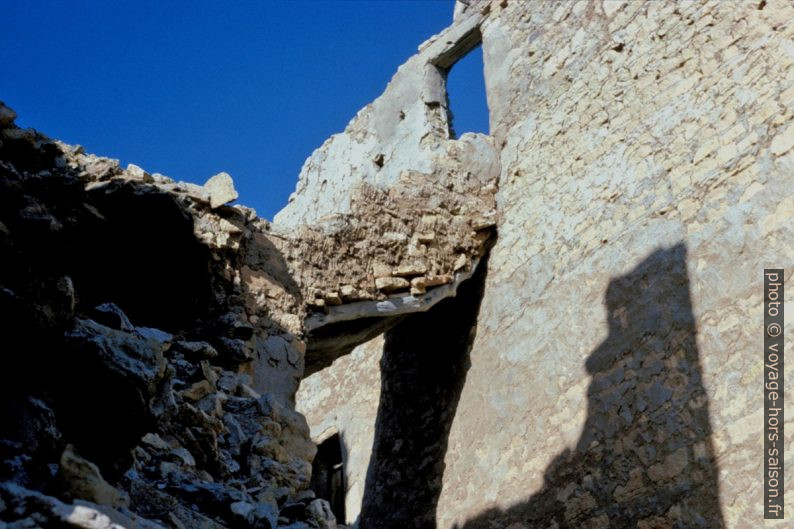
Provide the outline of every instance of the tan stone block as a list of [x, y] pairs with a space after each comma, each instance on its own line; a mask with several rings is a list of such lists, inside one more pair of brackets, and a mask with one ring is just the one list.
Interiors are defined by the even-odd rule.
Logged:
[[342, 305], [342, 298], [338, 292], [334, 291], [325, 294], [324, 299], [327, 305], [331, 306]]
[[794, 147], [794, 124], [791, 124], [775, 136], [770, 146], [771, 153], [779, 156]]
[[401, 277], [409, 277], [421, 275], [425, 274], [427, 272], [427, 268], [424, 264], [418, 263], [412, 264], [405, 264], [401, 265], [393, 270], [391, 274], [392, 276]]
[[373, 275], [376, 279], [390, 276], [392, 272], [392, 268], [390, 266], [380, 263], [375, 262], [372, 268]]
[[427, 282], [426, 278], [422, 277], [416, 277], [411, 280], [411, 295], [420, 295], [425, 293], [427, 286]]
[[425, 277], [426, 287], [431, 287], [438, 286], [450, 283], [454, 280], [450, 274], [441, 274], [439, 275], [434, 275]]
[[386, 293], [408, 289], [410, 285], [409, 281], [400, 277], [379, 277], [381, 278], [376, 278], [375, 283], [376, 288]]

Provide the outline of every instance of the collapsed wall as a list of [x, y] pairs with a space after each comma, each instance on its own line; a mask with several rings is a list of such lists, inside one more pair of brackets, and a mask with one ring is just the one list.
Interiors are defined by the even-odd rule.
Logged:
[[0, 422], [0, 527], [154, 528], [158, 527], [220, 529], [227, 527], [331, 527], [326, 505], [307, 490], [315, 451], [304, 418], [294, 411], [292, 401], [303, 370], [300, 291], [267, 234], [267, 224], [246, 208], [223, 206], [236, 197], [228, 174], [215, 175], [204, 187], [178, 183], [132, 166], [122, 171], [117, 161], [96, 157], [13, 124], [14, 112], [0, 104], [0, 312], [4, 334]]
[[[309, 488], [329, 493], [317, 479], [320, 468], [306, 422], [294, 409], [295, 392], [304, 373], [320, 370], [358, 345], [398, 325], [408, 315], [442, 306], [477, 269], [493, 236], [498, 161], [491, 140], [482, 134], [450, 139], [443, 67], [423, 64], [421, 69], [407, 69], [391, 85], [399, 100], [377, 124], [360, 117], [308, 159], [300, 180], [302, 188], [314, 189], [309, 208], [298, 200], [272, 225], [246, 207], [225, 205], [237, 198], [230, 176], [222, 172], [200, 187], [90, 154], [14, 124], [15, 112], [0, 103], [0, 313], [8, 341], [1, 368], [15, 377], [2, 388], [0, 443], [0, 525], [12, 527], [71, 526], [90, 528], [337, 528], [332, 505]], [[473, 39], [476, 23], [457, 28], [431, 51], [450, 58]], [[344, 180], [347, 174], [362, 177], [342, 196], [324, 190], [328, 181]], [[344, 206], [328, 216], [321, 207], [329, 203]], [[406, 136], [415, 144], [410, 151], [400, 145]]]
[[[404, 380], [390, 368], [388, 340], [376, 339], [302, 382], [297, 401], [318, 440], [334, 433], [344, 442], [347, 517], [363, 527], [688, 527], [754, 527], [762, 521], [761, 366], [759, 351], [763, 268], [792, 268], [793, 252], [794, 96], [794, 7], [788, 2], [527, 2], [458, 2], [453, 28], [476, 22], [482, 41], [492, 140], [499, 157], [498, 238], [490, 253], [482, 300], [470, 348], [458, 352], [446, 370], [433, 366], [434, 377], [459, 377], [460, 393], [434, 407], [401, 388], [414, 383], [418, 394], [424, 386], [407, 367]], [[414, 475], [413, 492], [424, 491], [429, 466], [442, 486], [430, 505], [434, 515], [417, 523], [405, 502], [420, 500], [404, 489]], [[402, 425], [421, 424], [430, 417], [452, 424], [431, 439], [382, 427], [383, 417], [396, 409]], [[392, 516], [373, 524], [366, 513], [384, 512], [391, 501]], [[401, 71], [420, 61], [434, 64], [423, 48]], [[434, 352], [443, 357], [453, 351], [453, 344], [439, 344]], [[378, 109], [366, 107], [359, 115], [380, 120]], [[415, 325], [411, 315], [390, 332]], [[406, 450], [419, 455], [413, 462], [399, 457]], [[768, 526], [784, 527], [786, 522], [765, 521]], [[429, 43], [448, 42], [443, 33]]]
[[301, 242], [282, 249], [300, 284], [310, 285], [305, 295], [310, 312], [305, 324], [308, 333], [307, 374], [315, 372], [351, 350], [353, 346], [386, 331], [401, 315], [428, 310], [442, 299], [453, 296], [460, 283], [471, 275], [493, 236], [497, 218], [494, 198], [500, 162], [490, 136], [469, 133], [453, 138], [445, 78], [451, 65], [479, 42], [479, 14], [475, 13], [426, 43], [418, 54], [400, 67], [382, 95], [358, 113], [342, 132], [331, 137], [304, 163], [296, 189], [286, 207], [275, 216], [273, 230], [291, 234]]

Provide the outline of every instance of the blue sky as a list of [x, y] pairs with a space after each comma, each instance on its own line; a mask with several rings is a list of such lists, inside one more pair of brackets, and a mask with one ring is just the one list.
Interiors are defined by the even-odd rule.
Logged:
[[[357, 111], [381, 93], [398, 66], [413, 54], [419, 44], [451, 23], [453, 0], [241, 1], [229, 2], [0, 0], [3, 22], [0, 41], [0, 99], [17, 112], [19, 126], [32, 127], [68, 143], [82, 144], [89, 152], [118, 159], [176, 179], [201, 183], [218, 171], [229, 171], [241, 196], [239, 202], [255, 208], [261, 217], [272, 218], [294, 189], [302, 162], [331, 134], [341, 131]], [[480, 51], [476, 51], [455, 66], [449, 77], [456, 132], [487, 131]]]

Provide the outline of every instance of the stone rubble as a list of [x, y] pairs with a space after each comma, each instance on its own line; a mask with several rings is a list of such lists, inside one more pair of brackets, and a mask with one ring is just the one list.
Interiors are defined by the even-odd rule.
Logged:
[[[307, 491], [315, 449], [304, 418], [293, 410], [292, 399], [303, 368], [300, 293], [266, 234], [267, 224], [246, 208], [222, 206], [236, 197], [228, 174], [214, 176], [202, 190], [132, 166], [123, 171], [118, 164], [13, 125], [14, 112], [0, 104], [0, 247], [4, 256], [0, 272], [0, 315], [9, 333], [2, 370], [15, 378], [3, 391], [0, 407], [0, 527], [48, 527], [58, 524], [95, 529], [337, 527], [325, 502]], [[192, 260], [182, 270], [167, 267], [184, 249]], [[144, 211], [150, 224], [138, 215], [127, 216], [126, 211]], [[188, 304], [180, 304], [185, 291], [195, 295]], [[179, 273], [193, 281], [181, 286]], [[108, 236], [125, 239], [114, 246]], [[178, 302], [158, 312], [157, 305]]]

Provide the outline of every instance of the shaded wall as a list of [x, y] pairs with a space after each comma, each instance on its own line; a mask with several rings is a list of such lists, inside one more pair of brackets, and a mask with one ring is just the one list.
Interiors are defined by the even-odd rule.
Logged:
[[470, 280], [461, 284], [455, 297], [443, 301], [426, 313], [412, 315], [386, 333], [380, 365], [381, 375], [380, 399], [375, 426], [374, 439], [368, 467], [358, 527], [398, 528], [409, 527], [423, 528], [435, 527], [435, 512], [442, 485], [447, 439], [469, 366], [469, 354], [476, 331], [476, 323], [484, 281], [487, 273], [487, 262], [483, 262]]
[[382, 336], [355, 348], [351, 353], [336, 360], [330, 367], [312, 375], [302, 381], [297, 396], [296, 409], [305, 416], [310, 426], [312, 439], [320, 442], [335, 432], [339, 433], [343, 449], [346, 493], [345, 498], [345, 509], [348, 522], [356, 521], [360, 512], [375, 433], [375, 424], [380, 398], [381, 376], [380, 369], [383, 347], [383, 337]]

